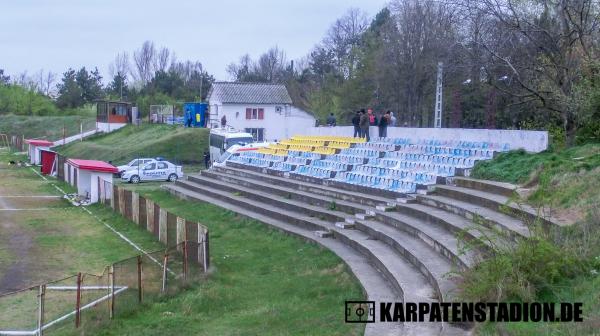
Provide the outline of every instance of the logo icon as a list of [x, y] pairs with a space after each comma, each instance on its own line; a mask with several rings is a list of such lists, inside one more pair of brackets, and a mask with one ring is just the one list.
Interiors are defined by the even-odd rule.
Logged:
[[375, 301], [345, 301], [345, 323], [375, 323]]

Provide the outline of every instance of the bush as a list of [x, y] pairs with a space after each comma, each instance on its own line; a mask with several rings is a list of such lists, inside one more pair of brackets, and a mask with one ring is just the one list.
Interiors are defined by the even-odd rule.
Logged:
[[26, 89], [20, 86], [11, 84], [9, 85], [0, 85], [0, 114], [11, 114], [37, 116], [53, 116], [59, 114], [59, 110], [51, 99], [34, 91]]
[[575, 254], [569, 253], [553, 242], [539, 236], [537, 236], [519, 241], [512, 249], [501, 251], [495, 251], [492, 257], [485, 260], [463, 274], [462, 295], [466, 300], [485, 301], [513, 300], [534, 301], [539, 297], [552, 292], [554, 287], [575, 276], [583, 269], [584, 262]]

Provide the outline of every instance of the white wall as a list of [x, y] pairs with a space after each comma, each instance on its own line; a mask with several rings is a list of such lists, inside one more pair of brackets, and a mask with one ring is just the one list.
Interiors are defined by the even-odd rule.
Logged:
[[82, 196], [92, 196], [92, 187], [91, 178], [93, 174], [89, 171], [80, 169], [75, 169], [78, 173], [77, 180], [77, 190], [79, 195]]
[[126, 123], [110, 123], [96, 122], [96, 126], [97, 130], [102, 132], [107, 133], [114, 131], [127, 125]]
[[[237, 129], [242, 131], [246, 128], [265, 128], [264, 139], [268, 141], [285, 139], [297, 134], [304, 134], [306, 129], [315, 125], [315, 118], [310, 114], [298, 108], [288, 105], [242, 104], [219, 104], [212, 102], [210, 103], [211, 113], [211, 119], [215, 119], [220, 120], [224, 114], [227, 120], [227, 124]], [[246, 108], [264, 108], [264, 119], [246, 119]], [[282, 107], [282, 113], [276, 112], [276, 105]]]
[[[431, 139], [463, 141], [483, 141], [503, 144], [508, 143], [511, 149], [517, 149], [522, 148], [529, 152], [539, 152], [548, 148], [548, 131], [500, 130], [478, 129], [442, 128], [420, 128], [388, 127], [387, 133], [388, 137], [397, 138], [408, 138], [413, 141], [417, 141], [421, 139]], [[349, 136], [353, 136], [353, 126], [324, 127], [310, 127], [305, 129], [304, 134], [309, 135], [326, 135]], [[370, 138], [378, 137], [378, 127], [370, 127]]]

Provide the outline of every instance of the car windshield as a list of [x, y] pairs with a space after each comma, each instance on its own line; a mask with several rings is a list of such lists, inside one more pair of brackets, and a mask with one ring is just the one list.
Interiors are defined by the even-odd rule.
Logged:
[[130, 166], [134, 166], [138, 165], [138, 160], [136, 159], [132, 160], [128, 165]]
[[251, 137], [242, 137], [238, 138], [233, 138], [227, 139], [227, 146], [228, 148], [236, 144], [246, 144], [254, 142], [254, 139]]

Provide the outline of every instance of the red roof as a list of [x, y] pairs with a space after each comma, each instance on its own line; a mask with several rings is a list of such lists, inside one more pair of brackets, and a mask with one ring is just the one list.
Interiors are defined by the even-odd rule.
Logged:
[[35, 139], [26, 139], [25, 142], [32, 145], [37, 146], [53, 146], [54, 144], [53, 142], [45, 140]]
[[103, 161], [95, 160], [73, 159], [68, 159], [66, 162], [77, 168], [85, 170], [96, 171], [102, 172], [117, 173], [118, 169], [112, 165]]

